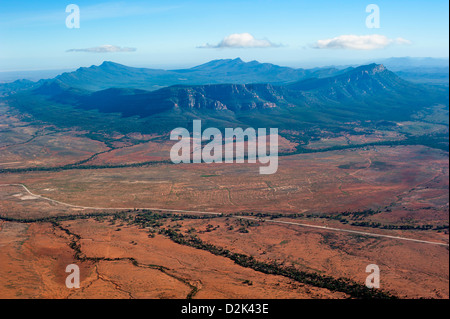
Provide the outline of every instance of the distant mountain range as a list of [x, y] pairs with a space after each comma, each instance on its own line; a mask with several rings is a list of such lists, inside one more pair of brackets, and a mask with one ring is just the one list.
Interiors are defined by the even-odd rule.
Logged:
[[[189, 127], [194, 119], [204, 119], [210, 126], [223, 127], [242, 126], [291, 128], [297, 129], [306, 125], [332, 125], [345, 122], [388, 120], [407, 120], [422, 108], [438, 104], [448, 105], [448, 89], [422, 86], [404, 80], [379, 63], [339, 70], [332, 68], [307, 70], [293, 69], [255, 62], [246, 63], [238, 60], [217, 60], [191, 69], [170, 71], [133, 68], [110, 62], [88, 68], [81, 68], [74, 72], [62, 74], [53, 79], [40, 81], [36, 83], [25, 81], [10, 84], [24, 89], [7, 97], [11, 105], [30, 113], [43, 120], [67, 126], [96, 125], [94, 119], [103, 117], [116, 120], [108, 120], [111, 129], [151, 132], [167, 132], [177, 126]], [[181, 80], [184, 84], [169, 85]], [[165, 87], [155, 90], [156, 85]]]
[[65, 72], [51, 79], [34, 82], [27, 80], [20, 80], [10, 83], [0, 84], [0, 93], [13, 90], [28, 89], [32, 87], [37, 87], [45, 83], [54, 81], [67, 86], [92, 91], [96, 91], [111, 88], [131, 88], [151, 91], [170, 86], [184, 84], [194, 85], [215, 84], [243, 84], [258, 83], [285, 84], [313, 77], [325, 77], [343, 72], [342, 70], [335, 68], [295, 69], [267, 63], [260, 63], [256, 61], [245, 62], [239, 58], [231, 60], [215, 60], [190, 69], [170, 70], [139, 68], [130, 67], [116, 63], [107, 61], [98, 66], [82, 67], [72, 72]]
[[260, 83], [283, 84], [311, 77], [320, 77], [333, 75], [342, 72], [336, 68], [313, 69], [309, 70], [284, 67], [266, 63], [260, 63], [255, 61], [247, 63], [238, 58], [233, 60], [216, 60], [190, 69], [170, 70], [135, 68], [107, 61], [99, 66], [92, 66], [88, 68], [80, 68], [73, 72], [62, 74], [53, 79], [71, 87], [95, 91], [101, 90], [113, 87], [118, 88], [130, 88], [148, 90], [155, 90], [165, 87], [182, 84], [196, 85], [211, 84], [241, 84]]
[[[92, 91], [97, 91], [112, 88], [129, 88], [153, 91], [165, 87], [176, 85], [235, 84], [244, 84], [265, 83], [279, 85], [291, 83], [310, 78], [325, 78], [343, 73], [355, 67], [328, 67], [309, 69], [296, 69], [288, 67], [283, 67], [268, 63], [260, 63], [256, 61], [245, 62], [239, 58], [235, 59], [215, 60], [189, 69], [169, 70], [141, 68], [130, 67], [116, 63], [107, 61], [98, 66], [83, 67], [71, 72], [65, 72], [50, 79], [33, 82], [25, 79], [6, 83], [0, 83], [0, 93], [15, 91], [37, 87], [49, 81], [55, 81], [67, 86]], [[444, 59], [424, 58], [409, 58], [393, 58], [381, 60], [378, 64], [382, 64], [404, 79], [419, 83], [448, 84], [448, 60]], [[55, 71], [40, 71], [47, 77]], [[20, 72], [17, 76], [26, 76], [27, 72]]]
[[205, 109], [219, 111], [226, 110], [236, 112], [255, 109], [261, 110], [272, 108], [336, 105], [342, 103], [357, 103], [368, 105], [383, 103], [389, 99], [398, 99], [394, 105], [384, 105], [387, 110], [410, 102], [431, 98], [426, 90], [401, 79], [382, 65], [372, 64], [348, 70], [340, 74], [325, 78], [310, 78], [281, 86], [269, 83], [259, 84], [218, 84], [196, 85], [176, 85], [154, 91], [148, 91], [137, 89], [130, 89], [112, 88], [91, 93], [67, 84], [62, 77], [45, 83], [33, 92], [42, 95], [47, 95], [57, 102], [64, 103], [68, 101], [77, 106], [86, 109], [95, 109], [107, 113], [117, 112], [126, 117], [136, 115], [144, 117], [157, 113], [176, 109], [187, 110], [196, 110]]

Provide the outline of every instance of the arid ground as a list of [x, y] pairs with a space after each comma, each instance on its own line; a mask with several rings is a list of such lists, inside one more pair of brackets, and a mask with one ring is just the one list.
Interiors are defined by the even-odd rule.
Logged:
[[[448, 248], [449, 176], [448, 152], [420, 145], [378, 145], [302, 154], [282, 155], [280, 159], [278, 173], [271, 175], [258, 175], [259, 164], [172, 164], [167, 161], [171, 145], [164, 136], [150, 135], [116, 136], [116, 142], [108, 144], [83, 132], [30, 123], [8, 112], [3, 104], [0, 124], [0, 298], [349, 298], [358, 297], [351, 285], [365, 286], [366, 266], [374, 263], [381, 268], [381, 292], [403, 298], [449, 298], [449, 252]], [[398, 140], [401, 136], [377, 132], [365, 137], [350, 136], [345, 139], [324, 139], [311, 144], [311, 148], [389, 139]], [[81, 269], [81, 289], [66, 289], [66, 267], [76, 263]], [[280, 138], [280, 147], [285, 153], [295, 148], [295, 143]], [[333, 283], [342, 278], [348, 280], [342, 287]], [[430, 129], [442, 130], [441, 125]]]

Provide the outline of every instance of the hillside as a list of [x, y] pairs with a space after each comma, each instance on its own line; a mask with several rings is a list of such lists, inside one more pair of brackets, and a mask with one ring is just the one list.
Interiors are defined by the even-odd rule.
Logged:
[[[43, 120], [66, 125], [73, 121], [64, 118], [67, 113], [80, 118], [87, 117], [87, 121], [78, 121], [78, 125], [94, 122], [92, 112], [114, 115], [115, 120], [109, 124], [117, 130], [132, 126], [136, 130], [167, 132], [177, 126], [189, 126], [193, 119], [201, 118], [218, 127], [241, 126], [267, 126], [296, 129], [311, 125], [327, 126], [356, 121], [400, 121], [408, 120], [423, 108], [438, 104], [448, 105], [448, 90], [424, 87], [405, 81], [382, 65], [372, 64], [352, 69], [348, 69], [343, 73], [325, 78], [312, 78], [281, 86], [270, 84], [219, 84], [197, 85], [176, 85], [153, 91], [127, 88], [114, 88], [93, 92], [83, 90], [67, 84], [68, 80], [64, 76], [45, 82], [38, 88], [15, 96], [14, 101], [18, 107], [38, 116]], [[223, 64], [215, 62], [199, 69], [224, 68]], [[113, 72], [119, 72], [117, 65], [105, 63], [100, 68], [108, 67]], [[138, 121], [145, 122], [145, 129], [138, 125]], [[54, 116], [64, 108], [64, 114]], [[123, 77], [132, 76], [125, 72]]]

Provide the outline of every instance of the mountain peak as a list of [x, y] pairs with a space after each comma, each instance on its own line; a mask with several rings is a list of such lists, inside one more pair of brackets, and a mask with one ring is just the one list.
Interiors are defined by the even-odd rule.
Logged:
[[381, 73], [387, 70], [387, 69], [383, 64], [379, 64], [373, 63], [371, 64], [358, 67], [353, 70], [355, 72], [363, 72], [368, 73], [373, 75], [374, 74]]
[[378, 64], [372, 63], [372, 64], [360, 66], [337, 75], [323, 78], [312, 78], [304, 80], [288, 85], [291, 89], [306, 91], [326, 88], [334, 92], [340, 90], [343, 96], [349, 96], [358, 92], [362, 94], [376, 90], [381, 91], [389, 87], [398, 85], [400, 83], [403, 85], [407, 85], [403, 80], [390, 71], [382, 64]]
[[104, 61], [99, 67], [104, 69], [113, 68], [122, 67], [122, 65], [114, 62], [108, 61]]
[[237, 58], [235, 59], [221, 59], [213, 60], [211, 61], [192, 68], [189, 70], [200, 70], [223, 69], [241, 67], [247, 65], [246, 61], [245, 63], [241, 58]]
[[69, 86], [57, 79], [56, 80], [52, 80], [45, 82], [40, 86], [36, 89], [33, 91], [39, 94], [48, 95], [55, 95], [60, 94], [71, 88]]

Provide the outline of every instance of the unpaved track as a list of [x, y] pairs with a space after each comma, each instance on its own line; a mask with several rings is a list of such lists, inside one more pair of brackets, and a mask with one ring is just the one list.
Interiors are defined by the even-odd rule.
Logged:
[[[29, 195], [68, 207], [86, 210], [111, 210], [111, 211], [139, 209], [144, 210], [152, 210], [165, 212], [184, 213], [198, 214], [221, 215], [222, 213], [215, 212], [197, 211], [173, 209], [133, 207], [131, 208], [113, 208], [93, 207], [74, 205], [62, 202], [56, 200], [32, 193], [24, 184], [0, 184], [0, 187], [12, 187], [10, 186], [22, 187]], [[328, 231], [343, 232], [374, 237], [392, 239], [427, 244], [443, 246], [449, 247], [449, 244], [445, 243], [422, 240], [404, 237], [380, 234], [346, 229], [315, 225], [293, 222], [274, 220], [264, 220], [264, 222], [299, 226], [303, 227], [319, 229]], [[243, 216], [232, 216], [235, 218], [256, 221], [261, 221], [261, 219]]]
[[[403, 240], [421, 243], [430, 244], [436, 245], [449, 246], [449, 244], [442, 243], [415, 239], [397, 236], [386, 235], [366, 232], [350, 230], [348, 229], [337, 228], [307, 224], [299, 223], [295, 222], [281, 221], [269, 220], [265, 220], [265, 222], [277, 223], [282, 224], [293, 225], [312, 228], [320, 229], [324, 230], [333, 231], [345, 232], [350, 233], [362, 235], [375, 237], [379, 237], [393, 239]], [[241, 219], [245, 219], [249, 220], [258, 221], [258, 219], [249, 217], [238, 217]]]

